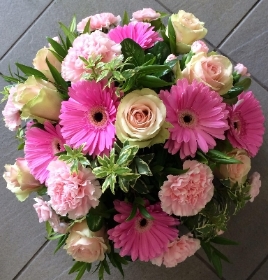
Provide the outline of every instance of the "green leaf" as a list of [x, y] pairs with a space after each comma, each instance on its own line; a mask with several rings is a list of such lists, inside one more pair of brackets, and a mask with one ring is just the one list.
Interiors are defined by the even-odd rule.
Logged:
[[108, 167], [109, 165], [109, 160], [106, 156], [106, 159], [105, 157], [97, 156], [97, 157], [99, 164], [105, 167]]
[[32, 75], [36, 77], [37, 78], [43, 79], [44, 80], [48, 80], [46, 76], [41, 72], [33, 68], [19, 63], [15, 63], [18, 68], [27, 76], [32, 76]]
[[48, 240], [55, 240], [61, 238], [61, 237], [66, 235], [62, 234], [59, 234], [55, 233], [57, 234], [51, 235], [52, 236], [48, 237]]
[[118, 175], [123, 175], [124, 177], [124, 174], [129, 174], [131, 170], [130, 168], [126, 167], [116, 167], [116, 168], [114, 172]]
[[241, 86], [235, 86], [231, 88], [226, 94], [222, 95], [223, 98], [227, 99], [231, 99], [235, 98], [240, 94], [243, 92], [244, 88]]
[[122, 191], [126, 193], [129, 191], [129, 185], [128, 181], [121, 177], [119, 177], [119, 186]]
[[102, 263], [103, 265], [106, 272], [106, 273], [110, 275], [110, 269], [107, 261], [106, 258], [102, 261]]
[[149, 190], [147, 186], [144, 182], [144, 181], [139, 178], [136, 182], [134, 186], [133, 187], [134, 190], [141, 194], [145, 194], [149, 192]]
[[137, 73], [142, 75], [153, 74], [155, 76], [160, 77], [165, 75], [172, 71], [172, 69], [167, 65], [150, 65], [146, 66], [141, 66], [137, 71]]
[[58, 70], [50, 63], [48, 59], [46, 59], [46, 62], [51, 73], [55, 81], [55, 83], [59, 85], [59, 86], [65, 91], [63, 92], [67, 94], [68, 88], [68, 84], [62, 77]]
[[225, 245], [236, 245], [240, 244], [236, 242], [220, 236], [216, 236], [215, 238], [211, 239], [211, 242], [218, 244]]
[[201, 151], [197, 150], [196, 157], [197, 160], [202, 163], [207, 164], [208, 164], [208, 160], [205, 156]]
[[235, 84], [236, 87], [243, 87], [244, 92], [245, 91], [250, 87], [251, 83], [251, 79], [247, 77], [247, 78], [244, 79]]
[[70, 32], [75, 32], [76, 30], [77, 25], [76, 20], [76, 16], [74, 15], [70, 24], [69, 28]]
[[80, 280], [84, 274], [85, 271], [87, 267], [87, 263], [84, 263], [83, 266], [82, 265], [75, 279], [76, 280]]
[[52, 47], [55, 51], [62, 59], [65, 58], [66, 54], [67, 56], [67, 51], [57, 42], [51, 38], [47, 37], [47, 41], [50, 43]]
[[140, 174], [148, 176], [152, 176], [152, 173], [148, 164], [139, 157], [135, 157], [135, 163], [139, 174]]
[[48, 221], [46, 221], [46, 228], [47, 236], [49, 237], [52, 233], [53, 229]]
[[80, 268], [86, 263], [82, 262], [77, 261], [77, 262], [74, 263], [74, 264], [68, 273], [69, 274], [71, 274], [80, 270]]
[[92, 267], [92, 263], [87, 263], [87, 270], [89, 273]]
[[111, 185], [111, 175], [110, 175], [107, 177], [106, 178], [102, 185], [102, 193], [104, 193]]
[[221, 259], [217, 254], [213, 253], [212, 254], [211, 261], [217, 273], [220, 278], [222, 277], [222, 266]]
[[37, 190], [37, 194], [40, 196], [46, 195], [47, 193], [47, 188], [48, 187], [45, 186], [41, 187], [41, 188]]
[[100, 166], [102, 167], [95, 167], [92, 171], [94, 175], [98, 178], [103, 178], [108, 176], [109, 175], [109, 171], [106, 167]]
[[127, 165], [132, 161], [139, 149], [139, 146], [135, 145], [130, 146], [129, 144], [128, 146], [124, 146], [121, 151], [119, 155], [119, 157], [116, 163], [116, 164], [120, 166], [121, 165]]
[[133, 206], [130, 214], [126, 220], [127, 221], [128, 221], [132, 220], [135, 216], [137, 212], [137, 208], [138, 208], [136, 204], [133, 204]]
[[60, 27], [66, 36], [69, 40], [71, 44], [72, 44], [76, 37], [73, 32], [70, 31], [68, 27], [66, 27], [63, 23], [59, 22]]
[[140, 205], [138, 205], [138, 208], [142, 216], [147, 219], [152, 220], [153, 220], [153, 218], [149, 213], [144, 206]]
[[88, 226], [91, 231], [95, 232], [101, 229], [103, 225], [103, 223], [104, 221], [102, 216], [98, 215], [93, 215], [89, 212], [86, 217], [87, 224]]
[[166, 173], [169, 175], [179, 175], [184, 174], [190, 169], [181, 170], [176, 168], [168, 167], [169, 168], [165, 168], [164, 171]]
[[125, 25], [129, 24], [130, 21], [128, 13], [125, 11], [124, 10], [123, 20], [122, 21], [123, 25]]
[[137, 83], [145, 87], [152, 88], [156, 88], [168, 86], [173, 85], [173, 83], [169, 82], [167, 82], [159, 78], [152, 75], [147, 75], [142, 77], [137, 80]]
[[242, 163], [242, 162], [236, 159], [226, 155], [225, 153], [219, 152], [221, 151], [210, 149], [206, 154], [210, 159], [218, 163], [233, 164], [237, 164]]
[[168, 36], [170, 44], [171, 53], [175, 54], [177, 53], [176, 50], [176, 36], [175, 31], [171, 20], [171, 16], [168, 21]]
[[169, 54], [171, 53], [169, 45], [166, 42], [162, 41], [158, 41], [153, 47], [148, 50], [149, 53], [153, 54], [156, 58], [157, 63], [163, 65], [165, 61]]
[[143, 64], [145, 55], [143, 50], [142, 47], [131, 39], [127, 38], [128, 39], [124, 39], [121, 43], [122, 49], [121, 48], [122, 54], [123, 54], [125, 59], [131, 57], [131, 58], [128, 63], [132, 63], [136, 66], [140, 66]]
[[56, 249], [54, 250], [54, 254], [64, 245], [66, 240], [67, 240], [68, 236], [68, 234], [66, 234], [60, 238], [57, 245]]
[[103, 277], [104, 273], [104, 269], [105, 269], [103, 264], [101, 263], [98, 273], [99, 280], [103, 280], [104, 278]]
[[150, 154], [139, 155], [139, 159], [140, 158], [148, 164], [150, 164], [153, 159], [155, 155], [154, 153], [150, 153]]
[[85, 26], [84, 31], [83, 29], [83, 34], [89, 33], [90, 34], [91, 33], [90, 26], [90, 19], [89, 19]]
[[209, 260], [210, 262], [211, 260], [212, 255], [210, 243], [209, 242], [201, 241], [201, 246], [205, 252]]
[[222, 253], [214, 247], [212, 246], [210, 247], [213, 249], [213, 253], [217, 255], [223, 260], [229, 263], [231, 263], [229, 259]]
[[110, 177], [110, 188], [112, 193], [115, 194], [115, 190], [116, 176], [115, 174], [111, 174]]
[[128, 173], [126, 174], [122, 174], [121, 177], [122, 178], [125, 180], [130, 181], [135, 181], [141, 176], [140, 174], [132, 173]]

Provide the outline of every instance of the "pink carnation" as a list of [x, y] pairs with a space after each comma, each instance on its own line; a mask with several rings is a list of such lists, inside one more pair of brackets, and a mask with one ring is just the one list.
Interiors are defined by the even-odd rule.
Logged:
[[144, 8], [141, 10], [139, 10], [133, 13], [131, 21], [149, 21], [147, 22], [153, 21], [157, 19], [161, 16], [161, 14], [150, 8]]
[[189, 169], [186, 173], [177, 176], [169, 175], [167, 176], [168, 180], [164, 182], [159, 193], [159, 197], [161, 201], [161, 206], [164, 211], [169, 214], [174, 214], [178, 216], [191, 216], [195, 215], [204, 208], [206, 204], [210, 201], [213, 195], [214, 191], [214, 187], [212, 183], [213, 177], [211, 169], [206, 165], [199, 162], [195, 160], [186, 160], [183, 165], [183, 169]]
[[109, 62], [119, 55], [121, 54], [121, 45], [116, 43], [110, 39], [109, 39], [108, 35], [98, 30], [89, 34], [83, 34], [78, 37], [74, 40], [73, 45], [68, 51], [67, 55], [64, 59], [62, 63], [62, 68], [61, 73], [63, 78], [67, 81], [75, 82], [79, 81], [84, 73], [90, 73], [91, 70], [86, 69], [84, 63], [80, 58], [81, 57], [87, 59], [90, 57], [95, 59], [98, 55], [102, 55], [102, 62]]
[[248, 76], [249, 78], [250, 74], [248, 72], [247, 66], [246, 68], [243, 64], [239, 63], [234, 67], [234, 69], [235, 71], [242, 76]]
[[51, 208], [48, 202], [43, 200], [42, 198], [34, 198], [34, 199], [36, 202], [33, 206], [35, 210], [37, 213], [39, 219], [39, 223], [47, 221], [52, 218], [52, 213], [53, 213]]
[[14, 94], [17, 90], [17, 85], [10, 88], [9, 93], [8, 99], [4, 109], [2, 112], [2, 113], [4, 117], [5, 126], [10, 130], [13, 131], [17, 130], [18, 128], [21, 124], [20, 114], [20, 110], [17, 108], [15, 106], [13, 102], [13, 96]]
[[116, 16], [111, 13], [99, 13], [101, 14], [96, 14], [85, 18], [77, 24], [77, 31], [81, 33], [83, 33], [85, 27], [89, 20], [90, 20], [90, 30], [92, 31], [96, 30], [100, 30], [103, 28], [109, 29], [110, 26], [115, 26], [119, 24], [121, 20], [121, 18], [120, 16]]
[[148, 23], [138, 22], [133, 22], [123, 26], [119, 26], [111, 30], [108, 34], [109, 38], [115, 42], [117, 43], [121, 43], [124, 39], [129, 38], [136, 42], [138, 44], [144, 49], [146, 49], [150, 48], [158, 41], [162, 41], [162, 38], [160, 38], [158, 33], [152, 30], [155, 28]]
[[204, 52], [202, 53], [207, 53], [209, 50], [208, 46], [205, 44], [206, 43], [200, 40], [199, 40], [197, 41], [196, 41], [192, 44], [191, 49], [192, 52], [196, 54], [197, 53]]
[[261, 185], [260, 174], [258, 172], [254, 172], [249, 179], [249, 182], [251, 186], [249, 193], [250, 197], [251, 197], [250, 202], [253, 202], [256, 196], [259, 194]]
[[189, 235], [184, 235], [176, 240], [172, 242], [168, 245], [168, 249], [160, 256], [152, 260], [152, 263], [159, 266], [163, 263], [167, 268], [174, 267], [179, 263], [183, 262], [186, 258], [191, 256], [194, 255], [197, 250], [200, 249], [200, 240], [198, 239], [192, 238], [192, 234], [187, 234]]
[[46, 184], [48, 188], [47, 192], [50, 197], [50, 203], [53, 208], [57, 214], [64, 216], [68, 214], [69, 218], [74, 219], [81, 217], [87, 214], [91, 207], [95, 208], [99, 203], [99, 199], [101, 195], [101, 191], [99, 182], [98, 182], [90, 169], [80, 166], [78, 172], [79, 173], [72, 173], [69, 166], [64, 162], [59, 160], [55, 160], [50, 163], [48, 167], [49, 175], [46, 181]]

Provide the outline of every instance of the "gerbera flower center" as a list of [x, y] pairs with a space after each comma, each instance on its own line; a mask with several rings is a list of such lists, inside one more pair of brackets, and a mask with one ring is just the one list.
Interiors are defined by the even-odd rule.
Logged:
[[140, 233], [142, 233], [148, 231], [151, 227], [153, 222], [152, 220], [148, 220], [143, 217], [141, 217], [136, 220], [136, 226], [135, 224], [136, 230]]
[[195, 113], [188, 110], [186, 110], [178, 113], [178, 123], [183, 127], [191, 128], [196, 126], [197, 122], [197, 117]]
[[62, 151], [62, 144], [60, 140], [58, 139], [54, 139], [52, 142], [52, 150], [54, 155]]
[[107, 122], [107, 116], [105, 108], [99, 106], [91, 109], [89, 113], [89, 117], [90, 123], [94, 125], [94, 126], [101, 127], [105, 126]]

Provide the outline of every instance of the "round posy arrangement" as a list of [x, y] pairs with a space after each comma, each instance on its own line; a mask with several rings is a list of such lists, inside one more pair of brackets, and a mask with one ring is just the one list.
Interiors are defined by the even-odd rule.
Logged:
[[[5, 124], [10, 130], [15, 131], [20, 142], [18, 148], [24, 150], [26, 158], [18, 158], [14, 165], [6, 165], [4, 176], [8, 188], [23, 202], [32, 193], [36, 194], [34, 206], [40, 222], [46, 222], [48, 240], [58, 240], [56, 251], [63, 247], [75, 262], [69, 273], [77, 272], [77, 280], [96, 263], [100, 280], [105, 272], [110, 273], [109, 265], [117, 267], [123, 275], [123, 265], [130, 261], [140, 260], [160, 266], [173, 267], [195, 253], [201, 246], [221, 276], [221, 260], [228, 260], [213, 244], [236, 244], [220, 235], [225, 231], [230, 217], [258, 195], [260, 186], [260, 175], [256, 172], [250, 174], [251, 160], [257, 153], [263, 141], [264, 127], [264, 118], [259, 102], [249, 88], [251, 81], [246, 67], [239, 63], [234, 67], [228, 58], [215, 52], [210, 52], [205, 42], [199, 40], [207, 34], [207, 29], [195, 16], [182, 10], [170, 17], [166, 27], [161, 21], [166, 15], [148, 8], [133, 13], [131, 20], [126, 12], [120, 25], [121, 17], [106, 13], [89, 16], [77, 24], [74, 17], [69, 27], [60, 23], [62, 35], [48, 39], [49, 45], [38, 51], [31, 67], [17, 63], [18, 73], [3, 78], [13, 84], [4, 88], [7, 103], [3, 111]], [[181, 234], [181, 227], [186, 234]]]

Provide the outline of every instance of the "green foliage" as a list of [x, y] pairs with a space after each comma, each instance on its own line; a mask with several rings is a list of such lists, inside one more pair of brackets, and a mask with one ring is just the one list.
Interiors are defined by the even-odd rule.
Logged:
[[177, 53], [176, 48], [176, 36], [174, 28], [172, 23], [171, 18], [169, 18], [168, 25], [168, 35], [170, 47], [171, 53], [175, 54]]
[[122, 21], [123, 25], [125, 25], [129, 24], [130, 21], [128, 13], [125, 11], [124, 10], [123, 20]]

